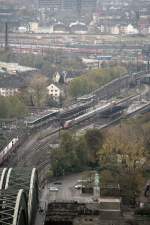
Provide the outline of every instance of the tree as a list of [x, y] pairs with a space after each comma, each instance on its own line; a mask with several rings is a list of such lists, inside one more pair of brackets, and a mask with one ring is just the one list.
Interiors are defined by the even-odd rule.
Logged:
[[1, 96], [0, 99], [0, 118], [9, 118], [20, 117], [24, 116], [27, 112], [27, 110], [24, 104], [20, 99], [19, 96], [15, 96], [5, 97]]
[[138, 135], [137, 131], [132, 125], [126, 124], [122, 124], [121, 127], [117, 127], [109, 130], [107, 134], [107, 136], [101, 150], [100, 151], [100, 156], [105, 160], [110, 159], [110, 163], [112, 159], [116, 161], [115, 162], [123, 168], [130, 171], [134, 171], [137, 169], [142, 167], [144, 162], [145, 155], [144, 146], [144, 141], [143, 137]]
[[7, 105], [6, 98], [1, 96], [0, 99], [0, 118], [4, 118], [7, 117], [8, 113], [7, 109]]
[[69, 87], [69, 94], [73, 97], [77, 97], [85, 94], [89, 92], [90, 92], [90, 87], [86, 78], [87, 77], [82, 76], [84, 77], [75, 78], [70, 84]]
[[76, 135], [69, 133], [71, 132], [66, 132], [62, 134], [61, 135], [60, 147], [51, 153], [51, 155], [52, 169], [55, 175], [62, 175], [62, 173], [78, 172], [83, 170], [89, 166], [89, 164], [93, 166], [95, 166], [97, 162], [97, 152], [100, 147], [102, 143], [102, 136], [100, 132], [95, 129], [90, 131], [86, 134], [86, 138], [84, 135], [78, 136], [74, 136]]
[[27, 92], [28, 90], [28, 93], [31, 98], [33, 105], [37, 107], [42, 107], [46, 104], [48, 92], [47, 91], [47, 85], [48, 87], [47, 83], [48, 79], [43, 75], [40, 74], [38, 75], [31, 80], [30, 87], [29, 85]]
[[88, 71], [87, 73], [80, 76], [71, 81], [69, 85], [68, 92], [72, 97], [77, 97], [88, 93], [97, 88], [98, 88], [107, 83], [115, 78], [116, 78], [123, 75], [126, 71], [127, 70], [123, 67], [117, 66], [111, 66], [113, 67], [103, 68], [95, 70]]
[[103, 137], [101, 131], [97, 129], [91, 129], [87, 131], [85, 135], [85, 139], [88, 150], [89, 162], [90, 162], [95, 165], [98, 163], [98, 151], [101, 147], [103, 142]]
[[9, 113], [9, 117], [22, 117], [26, 115], [27, 113], [27, 109], [25, 105], [21, 100], [19, 96], [10, 96], [8, 99], [7, 105], [7, 109]]
[[51, 164], [54, 175], [58, 176], [59, 175], [63, 175], [64, 173], [77, 172], [81, 171], [82, 170], [87, 166], [88, 162], [88, 155], [86, 142], [84, 136], [78, 137], [75, 136], [69, 132], [66, 132], [61, 135], [61, 139], [60, 146], [57, 150], [56, 148], [55, 151], [51, 152], [51, 160], [52, 164]]
[[14, 60], [14, 56], [15, 57], [13, 52], [9, 49], [7, 51], [5, 50], [0, 50], [0, 61], [10, 62], [10, 61]]
[[77, 159], [77, 168], [79, 171], [87, 167], [89, 159], [88, 155], [88, 151], [87, 144], [85, 137], [82, 135], [77, 138], [76, 139], [75, 147], [76, 151]]
[[63, 173], [69, 172], [73, 171], [76, 159], [76, 155], [74, 149], [74, 145], [75, 143], [73, 135], [67, 132], [66, 132], [62, 134], [61, 139], [60, 146], [57, 150], [56, 148], [54, 153], [53, 151], [51, 155], [52, 161], [52, 169], [55, 175], [60, 176], [58, 175], [63, 175]]
[[108, 169], [114, 173], [114, 179], [116, 179], [120, 185], [124, 195], [128, 196], [130, 199], [134, 200], [137, 195], [139, 194], [144, 183], [144, 175], [143, 177], [144, 166], [146, 163], [146, 158], [144, 146], [144, 139], [141, 132], [139, 128], [132, 124], [122, 124], [121, 127], [111, 128], [105, 135], [104, 143], [102, 147], [99, 151], [99, 159], [101, 167]]

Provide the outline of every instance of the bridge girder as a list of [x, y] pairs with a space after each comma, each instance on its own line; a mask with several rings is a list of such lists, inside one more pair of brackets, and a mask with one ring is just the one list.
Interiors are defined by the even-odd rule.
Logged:
[[4, 189], [5, 187], [6, 177], [8, 169], [6, 168], [0, 168], [0, 190]]
[[25, 193], [26, 193], [27, 199], [28, 217], [29, 225], [31, 225], [34, 219], [35, 214], [37, 209], [38, 203], [38, 178], [36, 168], [30, 169], [32, 168], [9, 168], [6, 179], [5, 190], [9, 190], [13, 189], [15, 190], [24, 189]]
[[28, 219], [27, 202], [26, 195], [23, 189], [19, 189], [21, 190], [1, 190], [0, 193], [0, 224], [3, 225], [28, 225]]

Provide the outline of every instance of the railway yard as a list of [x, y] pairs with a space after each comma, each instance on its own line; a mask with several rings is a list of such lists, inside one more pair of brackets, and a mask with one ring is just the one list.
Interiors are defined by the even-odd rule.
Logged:
[[[116, 225], [124, 224], [124, 218], [132, 218], [132, 215], [122, 216], [120, 206], [120, 200], [116, 199], [113, 203], [116, 210], [114, 215], [108, 218], [107, 213], [103, 216], [102, 214], [103, 210], [97, 202], [94, 202], [93, 195], [82, 195], [79, 180], [82, 180], [82, 174], [74, 174], [69, 177], [65, 177], [55, 182], [55, 180], [49, 183], [48, 178], [48, 172], [50, 168], [51, 162], [50, 152], [59, 146], [60, 142], [60, 134], [66, 130], [77, 135], [83, 135], [88, 129], [95, 128], [100, 130], [105, 129], [111, 126], [116, 126], [123, 119], [130, 117], [135, 117], [150, 110], [150, 90], [149, 83], [145, 82], [149, 76], [149, 71], [143, 72], [135, 73], [131, 75], [127, 74], [112, 81], [91, 93], [91, 94], [83, 96], [77, 99], [76, 103], [74, 103], [69, 107], [61, 109], [56, 109], [43, 111], [38, 114], [34, 113], [29, 117], [24, 118], [21, 122], [15, 121], [1, 121], [1, 127], [5, 132], [11, 129], [12, 137], [7, 146], [4, 147], [0, 153], [0, 164], [4, 167], [26, 167], [24, 168], [36, 167], [39, 175], [39, 181], [40, 197], [39, 210], [36, 216], [35, 225], [48, 224], [65, 224], [63, 223], [72, 224], [73, 217], [75, 219], [74, 224], [78, 224], [81, 219], [84, 225], [87, 221], [91, 221], [95, 224], [99, 224], [99, 221], [107, 222], [109, 224], [112, 220]], [[100, 199], [105, 202], [100, 204], [107, 206], [106, 199]], [[112, 199], [107, 199], [109, 205]]]
[[150, 5], [149, 0], [21, 0], [0, 0], [0, 139], [0, 225], [150, 225]]
[[[20, 53], [24, 53], [43, 54], [50, 50], [54, 50], [55, 51], [59, 50], [70, 55], [76, 55], [84, 57], [88, 57], [95, 55], [97, 56], [102, 55], [106, 56], [107, 55], [111, 56], [112, 61], [132, 62], [137, 63], [137, 60], [139, 64], [144, 61], [143, 57], [142, 52], [145, 47], [149, 45], [148, 37], [133, 37], [109, 35], [93, 35], [95, 34], [90, 35], [86, 34], [81, 36], [73, 34], [41, 34], [27, 33], [23, 34], [19, 33], [9, 33], [8, 43], [13, 52]], [[0, 43], [1, 47], [5, 47], [5, 34], [0, 32]]]
[[[100, 89], [96, 90], [91, 96], [92, 100], [90, 99], [90, 95], [81, 98], [85, 101], [85, 97], [89, 100], [86, 102], [74, 105], [68, 109], [64, 109], [59, 112], [58, 110], [49, 111], [39, 115], [32, 116], [23, 120], [26, 127], [26, 134], [22, 136], [17, 135], [17, 142], [13, 144], [13, 148], [5, 148], [1, 154], [1, 158], [3, 157], [3, 160], [1, 159], [1, 165], [18, 166], [24, 165], [25, 166], [36, 166], [39, 170], [42, 180], [44, 177], [46, 172], [49, 167], [50, 159], [49, 153], [50, 149], [54, 148], [59, 145], [59, 137], [61, 132], [65, 129], [70, 129], [78, 134], [85, 132], [88, 128], [96, 127], [100, 129], [103, 129], [119, 122], [121, 118], [125, 118], [131, 116], [144, 112], [149, 111], [150, 104], [149, 99], [149, 86], [141, 83], [139, 88], [139, 84], [129, 90], [129, 84], [131, 81], [126, 74], [121, 80], [117, 79], [109, 83]], [[124, 93], [126, 88], [128, 89], [126, 96], [122, 96], [120, 91], [121, 87]], [[138, 74], [135, 77], [135, 81], [144, 75]], [[132, 80], [133, 83], [133, 77]]]

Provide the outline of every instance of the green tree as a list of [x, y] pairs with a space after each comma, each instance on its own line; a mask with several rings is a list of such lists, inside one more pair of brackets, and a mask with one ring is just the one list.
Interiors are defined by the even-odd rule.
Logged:
[[20, 100], [19, 96], [2, 97], [1, 95], [0, 100], [0, 118], [7, 118], [20, 117], [24, 116], [27, 112], [27, 109], [23, 102]]
[[62, 175], [65, 173], [75, 172], [83, 170], [87, 165], [88, 158], [86, 142], [85, 143], [85, 139], [83, 136], [79, 137], [73, 136], [75, 135], [68, 133], [70, 132], [66, 132], [62, 134], [61, 137], [60, 147], [53, 152], [51, 153], [52, 169], [54, 173], [54, 175]]
[[9, 113], [9, 117], [21, 117], [25, 115], [26, 115], [27, 111], [27, 109], [23, 102], [20, 100], [19, 96], [11, 96], [13, 97], [9, 97], [7, 105], [7, 108]]
[[0, 99], [0, 118], [4, 118], [8, 116], [8, 112], [7, 109], [8, 111], [7, 102], [7, 98], [5, 98], [1, 96]]
[[89, 161], [90, 162], [94, 165], [97, 165], [99, 159], [98, 158], [98, 152], [102, 145], [103, 141], [103, 136], [100, 130], [96, 129], [91, 129], [87, 131], [85, 135], [85, 139], [88, 151]]
[[82, 135], [77, 138], [76, 139], [75, 147], [76, 151], [77, 159], [77, 164], [76, 164], [78, 171], [82, 170], [87, 167], [88, 163], [88, 150], [86, 141], [84, 135]]
[[52, 169], [55, 175], [63, 175], [64, 173], [77, 172], [81, 171], [88, 167], [91, 164], [95, 166], [97, 161], [97, 152], [99, 149], [102, 143], [102, 137], [101, 133], [97, 130], [91, 130], [86, 134], [86, 138], [84, 135], [78, 136], [74, 136], [76, 135], [69, 133], [71, 132], [66, 132], [61, 135], [60, 147], [51, 153]]
[[86, 78], [84, 77], [79, 77], [81, 78], [76, 78], [75, 80], [70, 83], [69, 88], [69, 94], [74, 97], [77, 97], [85, 94], [89, 92], [90, 92], [90, 87], [88, 82]]
[[114, 66], [107, 68], [103, 68], [95, 70], [88, 71], [87, 73], [80, 76], [71, 81], [68, 88], [68, 93], [73, 97], [77, 97], [88, 93], [98, 88], [107, 83], [115, 78], [116, 78], [125, 74], [126, 70], [124, 67]]

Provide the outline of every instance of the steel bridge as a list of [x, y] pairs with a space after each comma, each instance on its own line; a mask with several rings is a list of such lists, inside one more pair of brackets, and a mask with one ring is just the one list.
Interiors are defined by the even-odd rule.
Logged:
[[38, 205], [38, 177], [36, 168], [0, 168], [0, 225], [33, 225]]

